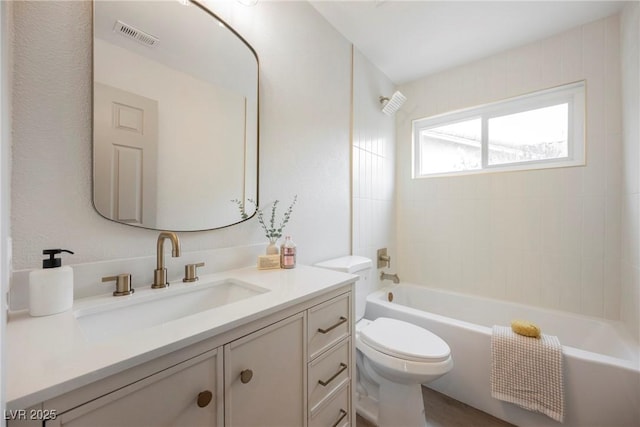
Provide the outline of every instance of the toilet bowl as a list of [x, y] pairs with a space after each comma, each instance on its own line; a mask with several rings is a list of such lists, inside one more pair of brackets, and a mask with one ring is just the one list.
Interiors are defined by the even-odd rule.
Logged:
[[421, 385], [434, 380], [450, 371], [453, 365], [450, 349], [444, 340], [426, 329], [400, 320], [387, 318], [365, 319], [366, 296], [377, 287], [370, 274], [372, 264], [369, 259], [356, 256], [348, 256], [317, 264], [317, 266], [359, 275], [355, 287], [356, 317], [356, 370], [357, 374], [356, 393], [356, 409], [358, 414], [380, 427], [425, 427], [426, 423]]
[[426, 426], [425, 413], [421, 385], [437, 379], [451, 370], [453, 366], [453, 362], [448, 345], [439, 337], [427, 330], [406, 322], [387, 318], [379, 318], [373, 321], [362, 318], [356, 325], [356, 348], [360, 364], [357, 368], [358, 378], [356, 407], [361, 416], [381, 427], [394, 426]]

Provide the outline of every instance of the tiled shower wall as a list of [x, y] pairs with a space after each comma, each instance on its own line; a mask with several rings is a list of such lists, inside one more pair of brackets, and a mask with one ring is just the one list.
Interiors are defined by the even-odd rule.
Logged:
[[381, 112], [380, 96], [390, 97], [395, 89], [393, 83], [364, 57], [360, 52], [354, 49], [353, 70], [353, 142], [352, 151], [353, 161], [352, 186], [353, 192], [352, 253], [370, 258], [375, 261], [377, 248], [387, 247], [392, 258], [391, 268], [386, 270], [395, 272], [396, 261], [394, 220], [395, 120]]
[[[620, 316], [621, 205], [622, 155], [619, 19], [615, 16], [585, 25], [546, 39], [400, 86], [409, 99], [397, 117], [398, 123], [398, 267], [405, 280], [425, 285], [501, 299], [616, 319]], [[584, 79], [587, 87], [587, 166], [579, 167], [411, 180], [411, 120], [503, 99]]]
[[622, 216], [622, 256], [621, 319], [635, 332], [636, 336], [640, 335], [640, 188], [640, 131], [639, 127], [640, 117], [640, 81], [640, 5], [637, 1], [624, 8], [621, 17], [621, 36], [622, 82], [623, 91], [622, 98], [623, 124], [623, 165]]

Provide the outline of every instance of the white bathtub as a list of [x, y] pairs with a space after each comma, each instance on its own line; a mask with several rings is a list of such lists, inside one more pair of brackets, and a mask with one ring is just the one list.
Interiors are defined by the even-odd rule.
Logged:
[[[640, 427], [640, 348], [618, 323], [595, 318], [429, 288], [422, 286], [403, 283], [387, 287], [368, 296], [365, 318], [389, 317], [399, 319], [421, 326], [437, 334], [449, 344], [454, 361], [454, 370], [428, 385], [432, 388], [490, 414], [519, 426], [626, 427]], [[537, 323], [545, 334], [558, 336], [563, 346], [564, 362], [565, 410], [564, 425], [540, 414], [527, 411], [515, 405], [492, 398], [490, 390], [490, 349], [491, 327], [495, 325], [509, 326], [512, 319], [525, 319]], [[388, 292], [393, 293], [393, 302], [388, 301]]]

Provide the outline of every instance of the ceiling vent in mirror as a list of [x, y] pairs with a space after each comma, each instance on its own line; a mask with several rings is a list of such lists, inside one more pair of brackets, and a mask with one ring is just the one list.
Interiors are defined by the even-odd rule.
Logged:
[[153, 46], [159, 42], [158, 38], [154, 36], [144, 32], [134, 27], [119, 20], [117, 20], [114, 26], [114, 31], [126, 37], [134, 40], [149, 47]]

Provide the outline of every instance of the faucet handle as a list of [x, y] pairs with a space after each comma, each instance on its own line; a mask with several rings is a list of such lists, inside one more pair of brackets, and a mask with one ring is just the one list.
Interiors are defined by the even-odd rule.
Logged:
[[383, 268], [385, 267], [390, 268], [391, 266], [391, 258], [387, 253], [387, 248], [377, 249], [377, 268]]
[[135, 290], [131, 286], [132, 281], [131, 278], [131, 274], [124, 273], [114, 276], [108, 276], [102, 278], [102, 282], [107, 282], [116, 281], [116, 289], [113, 293], [114, 296], [121, 296], [133, 294]]
[[199, 262], [201, 263], [193, 264], [189, 264], [185, 265], [185, 277], [183, 278], [183, 282], [193, 282], [198, 280], [199, 279], [197, 275], [197, 268], [205, 266], [205, 262]]

